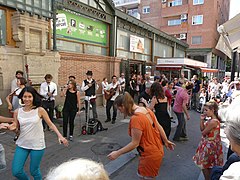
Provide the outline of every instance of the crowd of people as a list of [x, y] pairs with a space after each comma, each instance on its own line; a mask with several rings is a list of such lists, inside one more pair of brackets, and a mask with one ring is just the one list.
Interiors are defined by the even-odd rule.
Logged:
[[[144, 76], [132, 74], [128, 85], [123, 72], [119, 77], [112, 75], [110, 83], [105, 77], [101, 83], [93, 78], [93, 71], [87, 71], [86, 78], [82, 83], [80, 87], [77, 83], [74, 76], [69, 76], [68, 83], [61, 88], [61, 97], [65, 97], [63, 108], [63, 136], [54, 125], [53, 120], [55, 105], [55, 99], [58, 94], [58, 89], [57, 84], [52, 81], [53, 78], [51, 74], [46, 74], [44, 78], [46, 81], [41, 84], [39, 92], [27, 84], [27, 80], [23, 76], [23, 71], [16, 71], [16, 78], [12, 82], [11, 92], [6, 98], [8, 109], [12, 114], [12, 118], [7, 118], [0, 116], [0, 128], [16, 132], [16, 148], [12, 164], [12, 172], [15, 177], [19, 179], [30, 179], [24, 171], [24, 166], [28, 156], [31, 158], [30, 167], [31, 175], [36, 179], [43, 179], [40, 170], [40, 165], [44, 152], [45, 147], [44, 131], [49, 130], [53, 131], [57, 134], [59, 142], [68, 147], [68, 140], [73, 141], [74, 121], [77, 114], [79, 115], [82, 111], [80, 96], [80, 91], [84, 93], [86, 124], [90, 120], [90, 110], [91, 108], [93, 119], [98, 119], [96, 103], [96, 91], [102, 87], [103, 105], [106, 109], [106, 118], [105, 123], [111, 122], [113, 125], [117, 120], [117, 109], [126, 116], [130, 116], [129, 131], [131, 138], [131, 142], [119, 150], [111, 152], [108, 156], [109, 160], [114, 160], [123, 154], [137, 148], [140, 156], [138, 168], [138, 173], [139, 179], [155, 179], [158, 174], [164, 154], [163, 146], [170, 150], [174, 149], [175, 144], [170, 140], [171, 124], [176, 122], [173, 121], [174, 113], [177, 118], [177, 126], [172, 140], [176, 142], [189, 141], [186, 125], [187, 120], [191, 119], [189, 110], [195, 110], [199, 112], [200, 126], [202, 137], [193, 159], [194, 162], [202, 171], [206, 180], [229, 179], [240, 178], [240, 175], [234, 171], [239, 165], [240, 146], [239, 143], [240, 139], [239, 114], [236, 107], [240, 107], [240, 103], [236, 103], [240, 96], [240, 78], [230, 83], [230, 79], [226, 76], [221, 84], [216, 77], [209, 81], [205, 80], [199, 80], [198, 75], [193, 75], [192, 79], [188, 80], [183, 74], [179, 77], [169, 81], [163, 73], [161, 76], [155, 76], [152, 81], [147, 73]], [[226, 134], [230, 142], [233, 155], [229, 152], [229, 159], [223, 167], [223, 155], [220, 134], [220, 122], [223, 117], [219, 116], [219, 107], [223, 103], [228, 104], [229, 108], [224, 115], [224, 119], [226, 119]], [[76, 167], [76, 163], [84, 161], [70, 161], [49, 172], [48, 179], [70, 176], [67, 172], [72, 172], [71, 167]], [[102, 172], [102, 179], [109, 179], [103, 168], [99, 167], [95, 174]], [[67, 173], [60, 174], [65, 168]], [[80, 174], [74, 174], [79, 177], [84, 175]], [[86, 170], [83, 174], [88, 172], [92, 175], [90, 171]], [[91, 163], [97, 168], [98, 164]], [[110, 113], [113, 108], [113, 114]]]

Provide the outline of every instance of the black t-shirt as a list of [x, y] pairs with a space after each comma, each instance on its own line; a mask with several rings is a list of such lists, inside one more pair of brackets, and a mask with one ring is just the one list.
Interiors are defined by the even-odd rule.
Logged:
[[198, 93], [200, 89], [200, 87], [201, 81], [199, 80], [197, 80], [193, 82], [194, 84], [193, 89], [193, 93]]
[[[138, 100], [138, 104], [142, 102], [140, 101], [142, 97], [143, 98], [148, 102], [151, 100], [151, 96], [150, 95], [145, 92], [147, 91], [143, 91], [139, 96]], [[143, 105], [145, 106], [144, 102]]]

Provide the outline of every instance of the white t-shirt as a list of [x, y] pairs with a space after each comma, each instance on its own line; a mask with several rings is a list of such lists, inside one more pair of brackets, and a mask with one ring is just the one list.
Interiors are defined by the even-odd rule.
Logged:
[[[111, 83], [104, 89], [108, 91], [109, 90], [113, 88], [114, 89], [116, 89], [119, 84], [118, 82], [113, 85], [113, 83]], [[114, 101], [119, 94], [119, 90], [117, 90], [114, 96], [111, 96], [113, 97], [109, 100]]]
[[236, 162], [232, 164], [231, 164], [229, 168], [226, 170], [225, 170], [223, 174], [220, 178], [220, 180], [240, 180], [240, 162]]
[[17, 78], [16, 78], [12, 80], [11, 85], [11, 92], [13, 92], [17, 87], [18, 89], [17, 82]]
[[20, 98], [19, 100], [18, 95], [21, 93], [22, 89], [21, 88], [17, 88], [14, 90], [15, 92], [12, 98], [12, 104], [13, 108], [12, 111], [14, 111], [22, 106], [20, 104], [19, 102]]
[[105, 90], [108, 85], [108, 82], [104, 83], [106, 82], [102, 81], [102, 94], [104, 94], [104, 88]]
[[39, 150], [41, 150], [45, 148], [46, 147], [45, 144], [44, 133], [42, 124], [42, 120], [39, 116], [38, 112], [38, 108], [36, 109], [32, 109], [31, 111], [27, 112], [24, 111], [23, 108], [19, 108], [17, 118], [19, 122], [20, 126], [20, 134], [16, 142], [16, 144], [20, 147], [28, 149]]

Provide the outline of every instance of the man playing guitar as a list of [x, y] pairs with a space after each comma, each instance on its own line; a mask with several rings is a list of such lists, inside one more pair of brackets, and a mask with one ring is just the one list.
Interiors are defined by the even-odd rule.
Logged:
[[[114, 124], [116, 119], [117, 113], [117, 108], [114, 106], [113, 105], [114, 103], [114, 102], [116, 98], [119, 94], [120, 89], [120, 85], [119, 85], [117, 77], [114, 74], [112, 77], [112, 83], [110, 84], [104, 89], [105, 93], [105, 97], [107, 101], [106, 105], [106, 109], [107, 119], [105, 122], [110, 122], [112, 120], [112, 125], [113, 124]], [[113, 106], [113, 112], [113, 116], [111, 120], [111, 113], [110, 111], [112, 107]]]
[[99, 87], [99, 86], [96, 82], [92, 77], [93, 74], [92, 71], [87, 71], [86, 76], [87, 74], [87, 79], [85, 79], [82, 83], [81, 89], [84, 93], [85, 91], [85, 106], [86, 122], [89, 115], [87, 114], [88, 112], [88, 101], [90, 101], [90, 103], [92, 106], [93, 118], [96, 119], [98, 118], [96, 107], [96, 92]]

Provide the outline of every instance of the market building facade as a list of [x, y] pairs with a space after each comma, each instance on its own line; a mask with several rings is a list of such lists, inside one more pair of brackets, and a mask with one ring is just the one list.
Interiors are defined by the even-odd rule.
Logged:
[[[22, 1], [0, 0], [1, 21], [0, 72], [0, 90], [2, 99], [10, 92], [10, 83], [14, 76], [16, 70], [23, 70], [31, 80], [33, 85], [37, 86], [45, 80], [43, 78], [46, 73], [51, 73], [54, 78], [53, 80], [58, 84], [59, 88], [65, 84], [69, 75], [74, 75], [79, 84], [84, 79], [88, 70], [92, 70], [96, 80], [101, 80], [106, 76], [109, 80], [113, 74], [118, 76], [122, 71], [129, 77], [131, 73], [138, 73], [145, 74], [147, 69], [150, 74], [154, 72], [154, 66], [157, 62], [156, 57], [185, 57], [188, 45], [166, 34], [147, 24], [116, 9], [110, 0], [89, 1], [61, 0], [56, 0], [53, 4], [51, 0], [29, 1]], [[101, 94], [99, 90], [99, 101], [101, 101]], [[28, 67], [29, 72], [25, 67]]]

